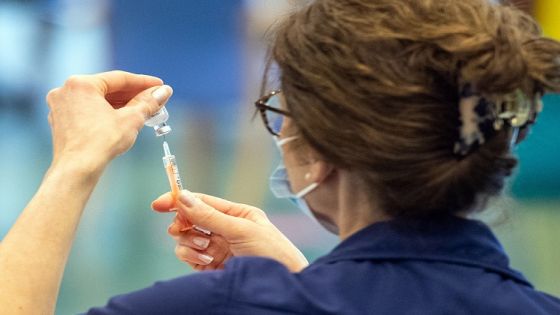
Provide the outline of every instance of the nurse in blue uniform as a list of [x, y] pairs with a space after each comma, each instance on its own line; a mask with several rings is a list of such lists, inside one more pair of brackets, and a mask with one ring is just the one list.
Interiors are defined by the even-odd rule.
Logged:
[[[560, 299], [536, 290], [522, 274], [510, 268], [507, 255], [486, 224], [472, 219], [472, 214], [484, 210], [489, 199], [498, 195], [518, 162], [512, 152], [516, 144], [523, 140], [542, 110], [541, 96], [549, 92], [560, 92], [560, 43], [543, 37], [532, 19], [518, 10], [480, 0], [316, 0], [288, 17], [276, 28], [269, 61], [278, 69], [280, 85], [271, 88], [254, 104], [284, 159], [269, 180], [277, 197], [288, 198], [342, 241], [332, 252], [309, 264], [299, 250], [269, 221], [262, 209], [184, 190], [176, 201], [167, 193], [152, 203], [155, 211], [176, 211], [194, 224], [213, 232], [209, 237], [194, 230], [184, 231], [178, 219], [168, 231], [177, 240], [176, 255], [200, 272], [112, 298], [105, 306], [92, 308], [86, 314], [560, 314]], [[109, 161], [132, 146], [137, 130], [145, 118], [165, 102], [171, 91], [156, 78], [113, 72], [73, 78], [49, 95], [55, 154], [53, 165], [39, 191], [0, 247], [0, 279], [3, 285], [0, 301], [16, 314], [23, 311], [52, 312], [61, 273], [86, 198]], [[42, 256], [31, 255], [35, 241], [44, 237]], [[83, 120], [99, 127], [93, 135], [85, 132]], [[61, 177], [73, 172], [78, 173], [62, 186]], [[125, 99], [113, 102], [106, 95], [120, 95]], [[118, 120], [135, 122], [122, 127]], [[64, 186], [66, 194], [54, 194]]]

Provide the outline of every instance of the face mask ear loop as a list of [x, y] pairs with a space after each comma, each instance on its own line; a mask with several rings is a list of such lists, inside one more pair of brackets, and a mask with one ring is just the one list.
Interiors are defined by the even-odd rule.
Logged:
[[298, 138], [297, 136], [293, 136], [289, 137], [281, 139], [279, 137], [275, 137], [276, 143], [278, 147], [281, 147], [287, 143], [292, 141]]
[[315, 189], [319, 186], [319, 183], [313, 183], [308, 186], [295, 195], [296, 198], [301, 198], [303, 197]]

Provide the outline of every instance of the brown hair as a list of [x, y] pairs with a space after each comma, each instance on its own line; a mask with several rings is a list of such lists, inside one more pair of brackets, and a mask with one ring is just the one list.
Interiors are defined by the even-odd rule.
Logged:
[[453, 146], [458, 137], [459, 112], [458, 107], [460, 83], [467, 82], [483, 95], [503, 95], [520, 89], [532, 97], [539, 91], [560, 91], [560, 43], [542, 37], [540, 29], [531, 17], [513, 7], [491, 4], [486, 0], [317, 0], [291, 15], [276, 29], [270, 55], [279, 68], [281, 85], [289, 111], [304, 141], [327, 160], [338, 167], [353, 170], [362, 175], [376, 200], [387, 214], [394, 216], [421, 216], [470, 211], [478, 207], [489, 197], [501, 192], [506, 177], [510, 175], [517, 162], [510, 152], [511, 129], [505, 128], [467, 157], [459, 160], [453, 153]]

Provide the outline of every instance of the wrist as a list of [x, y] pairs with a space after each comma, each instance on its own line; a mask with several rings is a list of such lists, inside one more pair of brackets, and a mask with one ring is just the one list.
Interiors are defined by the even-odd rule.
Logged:
[[310, 265], [309, 264], [309, 263], [303, 254], [296, 248], [295, 247], [296, 252], [294, 256], [295, 257], [292, 257], [291, 261], [287, 263], [287, 266], [289, 270], [296, 273], [301, 271]]
[[92, 156], [84, 157], [83, 155], [79, 156], [67, 155], [60, 155], [60, 157], [53, 159], [46, 176], [53, 174], [63, 174], [66, 176], [72, 176], [73, 178], [85, 180], [92, 180], [96, 181], [101, 175], [110, 161], [107, 159], [93, 158]]

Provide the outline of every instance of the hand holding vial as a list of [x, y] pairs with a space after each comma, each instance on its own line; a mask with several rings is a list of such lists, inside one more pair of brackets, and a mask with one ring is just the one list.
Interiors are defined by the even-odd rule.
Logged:
[[[162, 86], [163, 82], [158, 78], [119, 71], [113, 71], [92, 75], [83, 75], [70, 77], [63, 86], [50, 91], [47, 98], [50, 110], [49, 119], [53, 137], [54, 165], [63, 157], [65, 161], [78, 160], [84, 162], [97, 163], [104, 166], [115, 157], [127, 151], [133, 144], [146, 119], [161, 108], [172, 94], [172, 89], [168, 86]], [[76, 106], [76, 100], [80, 100], [80, 106]]]

